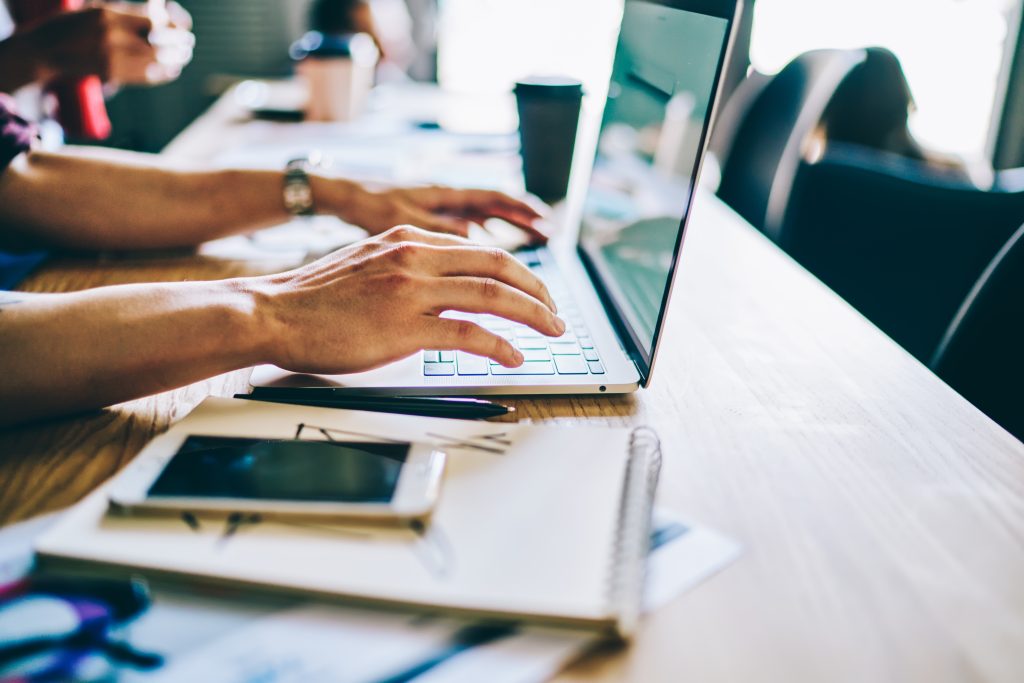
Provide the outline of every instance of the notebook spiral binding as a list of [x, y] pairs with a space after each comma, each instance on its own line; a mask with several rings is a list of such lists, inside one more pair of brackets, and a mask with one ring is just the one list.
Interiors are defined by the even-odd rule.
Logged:
[[660, 441], [655, 431], [642, 426], [631, 433], [629, 445], [630, 450], [619, 513], [619, 524], [609, 576], [607, 593], [611, 612], [619, 615], [615, 634], [626, 640], [634, 631], [639, 623], [646, 571], [646, 560], [649, 550], [653, 505], [662, 461]]

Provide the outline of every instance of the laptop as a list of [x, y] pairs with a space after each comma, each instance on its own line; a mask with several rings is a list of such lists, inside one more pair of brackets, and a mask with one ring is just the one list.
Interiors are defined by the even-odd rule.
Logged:
[[575, 248], [561, 251], [546, 247], [518, 251], [515, 255], [545, 281], [568, 328], [560, 338], [549, 338], [519, 324], [492, 316], [446, 312], [446, 316], [471, 320], [508, 339], [521, 350], [526, 360], [520, 368], [506, 368], [484, 358], [456, 351], [427, 351], [372, 371], [345, 375], [300, 375], [267, 365], [256, 368], [250, 381], [255, 393], [272, 394], [274, 389], [329, 388], [336, 392], [405, 396], [423, 395], [608, 394], [631, 392], [650, 383], [675, 274], [739, 6], [738, 0], [626, 0], [607, 97], [584, 199], [567, 226], [578, 232]]

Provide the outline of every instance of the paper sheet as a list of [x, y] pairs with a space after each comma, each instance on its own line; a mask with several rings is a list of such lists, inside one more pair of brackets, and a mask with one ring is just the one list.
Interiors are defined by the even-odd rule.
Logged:
[[[141, 681], [217, 680], [226, 683], [295, 683], [313, 681], [327, 683], [379, 683], [416, 668], [428, 667], [420, 675], [405, 679], [423, 683], [535, 683], [549, 679], [595, 643], [593, 633], [536, 627], [523, 628], [510, 635], [460, 651], [452, 646], [453, 637], [467, 624], [461, 621], [308, 604], [278, 612], [241, 628], [176, 661], [155, 676], [139, 677]], [[667, 535], [665, 544], [653, 550], [649, 565], [645, 612], [659, 608], [733, 561], [741, 551], [736, 543], [707, 528], [687, 524], [669, 513], [657, 512], [654, 538]]]
[[[236, 683], [347, 682], [372, 683], [445, 653], [449, 640], [466, 623], [444, 618], [432, 619], [395, 612], [380, 612], [302, 603], [282, 608], [278, 603], [253, 600], [245, 603], [158, 592], [154, 606], [130, 630], [130, 640], [137, 646], [169, 655], [169, 666], [150, 675], [127, 670], [121, 675], [124, 683], [202, 680]], [[533, 627], [450, 656], [413, 679], [418, 683], [532, 683], [547, 680], [582, 654], [594, 642], [592, 633]], [[655, 513], [653, 540], [658, 544], [650, 558], [644, 608], [647, 613], [665, 605], [736, 559], [741, 549], [735, 542], [705, 527], [689, 524], [661, 509]], [[30, 565], [32, 541], [55, 522], [58, 515], [52, 514], [0, 529], [0, 580], [9, 581], [19, 578]]]

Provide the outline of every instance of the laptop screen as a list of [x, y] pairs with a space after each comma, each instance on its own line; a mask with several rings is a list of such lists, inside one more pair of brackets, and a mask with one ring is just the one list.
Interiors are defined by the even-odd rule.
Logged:
[[653, 2], [634, 0], [626, 3], [593, 170], [584, 206], [579, 245], [587, 263], [597, 277], [640, 354], [645, 378], [649, 371], [696, 178], [729, 32], [729, 19], [677, 8]]

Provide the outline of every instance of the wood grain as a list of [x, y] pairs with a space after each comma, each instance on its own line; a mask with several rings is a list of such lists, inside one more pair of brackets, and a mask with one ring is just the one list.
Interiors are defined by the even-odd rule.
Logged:
[[[559, 681], [1024, 681], [1024, 446], [983, 415], [717, 201], [701, 195], [693, 222], [652, 388], [627, 397], [565, 398], [515, 401], [520, 419], [654, 426], [661, 435], [666, 456], [659, 502], [741, 540], [747, 551], [736, 565], [649, 618], [631, 648], [597, 652], [564, 672]], [[229, 395], [244, 385], [245, 373], [236, 373], [92, 415], [0, 433], [0, 522], [10, 522], [72, 503], [123, 466], [153, 436], [187, 413], [207, 394]], [[34, 291], [63, 291], [113, 282], [231, 276], [254, 266], [177, 254], [154, 259], [66, 260], [52, 264], [25, 285]]]

